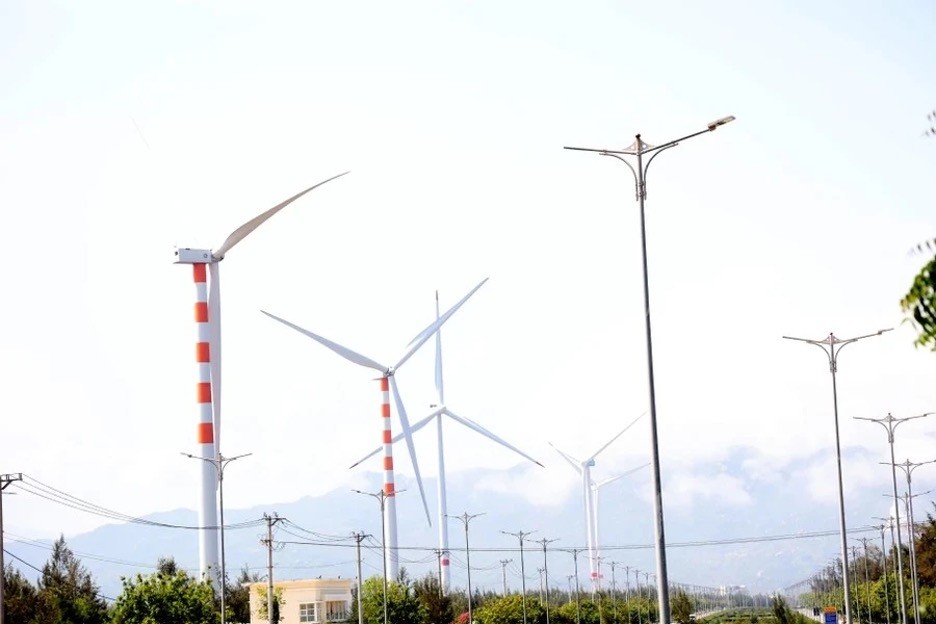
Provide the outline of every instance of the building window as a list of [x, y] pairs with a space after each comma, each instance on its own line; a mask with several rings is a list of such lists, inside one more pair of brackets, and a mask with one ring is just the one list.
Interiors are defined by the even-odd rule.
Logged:
[[318, 622], [316, 603], [303, 603], [299, 605], [299, 622]]
[[339, 622], [347, 620], [349, 616], [348, 605], [345, 601], [328, 601], [326, 604], [326, 621], [331, 622]]

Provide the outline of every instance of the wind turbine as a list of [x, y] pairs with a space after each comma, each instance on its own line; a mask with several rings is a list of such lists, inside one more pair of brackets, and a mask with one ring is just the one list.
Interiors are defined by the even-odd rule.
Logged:
[[316, 188], [350, 172], [344, 172], [310, 187], [276, 205], [247, 222], [232, 232], [217, 250], [185, 248], [176, 248], [174, 264], [192, 264], [196, 290], [195, 317], [197, 329], [195, 357], [198, 369], [197, 395], [198, 411], [197, 443], [198, 449], [197, 457], [208, 460], [202, 462], [200, 488], [199, 523], [199, 561], [201, 574], [206, 574], [211, 569], [217, 570], [219, 561], [218, 544], [217, 490], [218, 480], [214, 462], [220, 454], [221, 372], [220, 297], [219, 263], [231, 249], [266, 221], [288, 205]]
[[593, 581], [597, 581], [598, 572], [597, 567], [597, 527], [594, 517], [595, 513], [594, 492], [592, 486], [591, 469], [595, 464], [595, 458], [622, 435], [644, 415], [640, 415], [584, 461], [579, 461], [556, 447], [550, 442], [549, 444], [581, 475], [584, 504], [586, 532], [586, 546], [590, 569], [590, 577]]
[[[447, 524], [447, 500], [444, 459], [443, 430], [443, 416], [447, 416], [458, 423], [503, 446], [542, 467], [541, 463], [494, 434], [479, 424], [465, 417], [460, 416], [451, 411], [445, 404], [443, 387], [441, 333], [440, 328], [436, 333], [435, 385], [437, 392], [437, 403], [430, 406], [431, 412], [412, 426], [411, 431], [413, 434], [435, 419], [437, 426], [438, 470], [438, 518], [439, 540], [439, 564], [441, 572], [440, 582], [444, 592], [448, 590], [450, 582], [449, 546]], [[379, 447], [349, 467], [355, 467], [379, 453], [381, 449]], [[438, 291], [436, 291], [436, 318], [439, 319], [439, 306]], [[391, 440], [394, 444], [403, 438], [403, 434], [399, 434]]]
[[381, 372], [380, 385], [383, 399], [381, 415], [383, 424], [382, 441], [386, 504], [383, 520], [386, 533], [386, 561], [389, 578], [398, 577], [399, 563], [395, 493], [389, 394], [391, 389], [404, 435], [423, 504], [427, 521], [431, 527], [431, 521], [411, 434], [412, 430], [395, 379], [395, 373], [489, 278], [485, 278], [470, 291], [456, 304], [412, 340], [407, 349], [394, 366], [387, 366], [265, 311], [266, 315], [320, 343], [351, 362]]
[[649, 466], [649, 462], [635, 467], [615, 476], [603, 480], [599, 482], [592, 481], [590, 485], [592, 492], [592, 501], [593, 507], [591, 512], [593, 525], [593, 532], [595, 544], [595, 560], [597, 569], [597, 563], [601, 558], [599, 531], [599, 492], [601, 488], [609, 484]]

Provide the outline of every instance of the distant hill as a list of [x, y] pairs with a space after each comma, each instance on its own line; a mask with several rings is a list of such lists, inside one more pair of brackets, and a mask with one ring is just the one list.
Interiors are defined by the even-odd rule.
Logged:
[[[716, 488], [725, 476], [742, 481], [745, 491], [726, 502], [715, 496], [698, 498], [695, 491], [680, 490], [664, 492], [670, 580], [697, 585], [742, 585], [769, 592], [804, 579], [838, 553], [838, 536], [808, 537], [810, 533], [838, 530], [837, 500], [818, 505], [805, 495], [801, 481], [781, 471], [766, 478], [753, 476], [744, 469], [750, 453], [739, 449], [728, 462], [696, 471], [704, 488]], [[554, 549], [584, 546], [582, 500], [565, 492], [557, 493], [553, 504], [535, 505], [521, 494], [508, 491], [507, 483], [523, 491], [535, 467], [521, 466], [508, 471], [478, 470], [449, 474], [449, 514], [485, 512], [470, 524], [472, 583], [477, 588], [499, 590], [503, 581], [500, 560], [513, 559], [507, 568], [508, 584], [519, 587], [519, 556], [517, 540], [499, 531], [536, 531], [530, 538], [558, 538], [547, 555], [551, 584], [566, 586], [573, 567], [572, 554]], [[292, 522], [276, 530], [275, 577], [281, 579], [356, 575], [351, 531], [363, 530], [375, 537], [364, 544], [364, 575], [381, 573], [379, 507], [374, 499], [341, 489], [316, 497], [261, 507], [226, 510], [226, 521], [231, 527], [276, 512]], [[66, 539], [101, 585], [102, 593], [112, 597], [120, 593], [120, 576], [150, 572], [158, 557], [173, 556], [182, 568], [197, 568], [197, 535], [194, 530], [158, 528], [136, 524], [112, 524]], [[638, 478], [625, 478], [602, 489], [600, 535], [606, 562], [619, 561], [616, 579], [623, 588], [623, 565], [654, 571], [653, 532], [647, 470]], [[428, 527], [415, 483], [398, 477], [398, 488], [408, 490], [398, 496], [401, 556], [410, 575], [419, 576], [436, 569], [437, 526]], [[228, 573], [233, 579], [244, 564], [262, 575], [266, 572], [266, 549], [258, 542], [266, 528], [256, 526], [225, 531]], [[849, 528], [866, 526], [885, 504], [874, 486], [849, 498]], [[465, 586], [464, 533], [461, 523], [449, 522], [454, 586]], [[543, 555], [537, 544], [524, 546], [528, 588], [538, 588]], [[169, 524], [191, 526], [197, 522], [192, 510], [179, 509], [151, 514], [146, 519]], [[13, 542], [6, 549], [41, 568], [49, 552], [38, 546]], [[425, 479], [426, 492], [434, 522], [436, 481]], [[727, 543], [742, 538], [775, 538], [799, 533], [804, 538]], [[579, 576], [584, 587], [587, 577], [587, 563], [579, 555]], [[380, 489], [380, 475], [367, 475], [369, 491]], [[606, 586], [611, 583], [609, 566], [603, 567]], [[24, 569], [31, 579], [37, 573]]]

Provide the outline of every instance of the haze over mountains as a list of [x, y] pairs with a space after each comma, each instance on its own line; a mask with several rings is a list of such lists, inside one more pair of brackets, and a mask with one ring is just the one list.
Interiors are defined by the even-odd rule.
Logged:
[[[773, 591], [804, 579], [838, 554], [837, 497], [823, 495], [809, 475], [826, 475], [829, 494], [834, 492], [834, 470], [823, 453], [791, 466], [765, 469], [755, 451], [735, 449], [729, 462], [683, 470], [672, 464], [664, 496], [670, 580], [697, 585], [745, 585], [757, 591]], [[548, 553], [550, 585], [566, 587], [573, 570], [573, 554], [558, 550], [584, 547], [582, 504], [578, 489], [565, 482], [551, 490], [538, 479], [537, 468], [520, 465], [507, 471], [475, 470], [448, 474], [449, 513], [485, 513], [470, 523], [472, 586], [497, 591], [502, 588], [502, 560], [513, 560], [506, 567], [509, 586], [520, 585], [518, 541], [500, 531], [533, 531], [530, 539], [558, 538]], [[226, 524], [231, 527], [275, 512], [292, 522], [276, 528], [275, 579], [356, 575], [352, 531], [363, 531], [373, 536], [363, 543], [364, 576], [381, 574], [379, 508], [376, 500], [341, 488], [320, 496], [249, 508], [226, 510]], [[103, 594], [113, 597], [120, 593], [120, 576], [150, 572], [158, 557], [173, 556], [183, 568], [197, 568], [197, 534], [192, 529], [168, 529], [136, 524], [113, 524], [65, 538], [99, 582]], [[603, 546], [605, 584], [611, 583], [609, 561], [619, 562], [616, 579], [623, 588], [623, 566], [654, 571], [648, 468], [601, 489], [599, 538]], [[398, 498], [401, 563], [413, 577], [436, 571], [437, 526], [427, 527], [415, 482], [399, 475], [398, 488], [406, 490]], [[886, 471], [847, 489], [848, 526], [851, 531], [876, 523], [872, 517], [886, 515]], [[244, 564], [265, 575], [266, 549], [258, 542], [266, 527], [258, 525], [226, 530], [227, 568], [233, 578]], [[453, 586], [465, 586], [464, 533], [461, 522], [449, 521]], [[47, 548], [8, 537], [7, 550], [39, 568], [48, 556]], [[540, 587], [537, 569], [544, 564], [540, 545], [527, 543], [524, 556], [528, 589]], [[189, 526], [197, 523], [195, 511], [179, 509], [147, 515], [151, 521]], [[367, 473], [359, 489], [376, 492], [382, 483], [379, 474]], [[425, 479], [426, 492], [435, 525], [436, 480]], [[866, 450], [845, 449], [846, 479], [848, 466], [865, 458]], [[916, 504], [918, 522], [933, 508], [929, 497], [921, 497]], [[587, 562], [580, 552], [578, 561], [580, 583], [587, 585]], [[877, 530], [852, 535], [878, 538]], [[30, 579], [37, 573], [24, 569]]]

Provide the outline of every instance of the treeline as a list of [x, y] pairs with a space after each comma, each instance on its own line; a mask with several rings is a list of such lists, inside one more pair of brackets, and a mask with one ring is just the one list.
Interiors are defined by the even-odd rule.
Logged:
[[[901, 621], [900, 580], [898, 576], [898, 549], [894, 545], [886, 552], [876, 544], [866, 545], [849, 559], [849, 577], [851, 593], [850, 605], [854, 616], [862, 622], [884, 623]], [[932, 514], [927, 514], [927, 521], [914, 527], [914, 551], [919, 589], [919, 621], [923, 624], [936, 624], [936, 521]], [[809, 580], [809, 591], [801, 594], [798, 601], [805, 606], [812, 608], [836, 607], [840, 614], [844, 612], [843, 567], [840, 559], [827, 565]], [[900, 554], [903, 570], [903, 588], [908, 617], [915, 620], [911, 566], [911, 553], [907, 544], [908, 536], [904, 535], [904, 544]]]
[[[51, 554], [34, 583], [11, 563], [6, 566], [3, 576], [4, 590], [5, 624], [217, 624], [220, 620], [220, 601], [210, 582], [196, 579], [177, 567], [173, 559], [160, 559], [153, 574], [124, 577], [122, 591], [115, 599], [103, 596], [91, 575], [67, 545], [61, 536], [53, 545]], [[227, 584], [226, 622], [246, 623], [250, 621], [248, 589], [241, 584], [259, 580], [256, 575], [250, 575], [245, 567], [236, 582]]]

